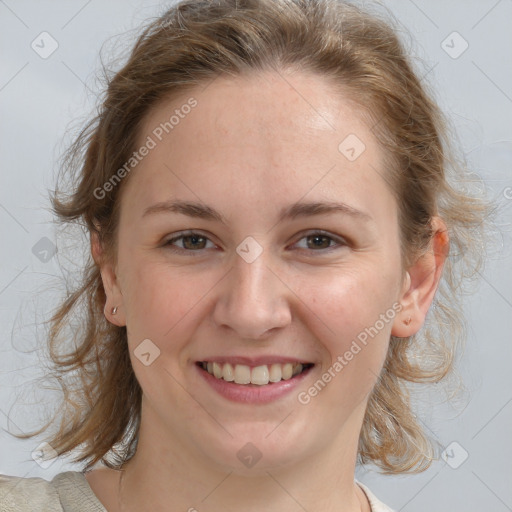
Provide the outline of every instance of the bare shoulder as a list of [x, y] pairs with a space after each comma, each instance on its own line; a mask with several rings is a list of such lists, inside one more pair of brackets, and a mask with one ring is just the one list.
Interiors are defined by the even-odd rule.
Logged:
[[10, 475], [0, 475], [0, 512], [34, 512], [39, 511], [58, 512], [62, 512], [59, 496], [51, 482], [39, 477], [30, 477], [28, 478]]

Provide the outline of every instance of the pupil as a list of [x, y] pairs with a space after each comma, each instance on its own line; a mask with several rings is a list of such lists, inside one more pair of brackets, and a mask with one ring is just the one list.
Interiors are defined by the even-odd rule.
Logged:
[[191, 239], [193, 247], [197, 247], [196, 246], [197, 241], [202, 239], [203, 237], [191, 235], [187, 236], [189, 237], [185, 237], [190, 241]]
[[319, 245], [315, 242], [322, 239], [325, 240], [323, 241], [327, 240], [328, 236], [327, 238], [325, 235], [316, 235], [311, 237], [315, 240], [314, 245], [315, 247], [319, 247]]

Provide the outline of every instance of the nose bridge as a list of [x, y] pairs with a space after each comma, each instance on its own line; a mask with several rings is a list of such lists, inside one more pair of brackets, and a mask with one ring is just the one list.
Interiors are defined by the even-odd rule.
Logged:
[[285, 326], [290, 319], [289, 307], [286, 300], [285, 293], [286, 287], [271, 269], [272, 265], [268, 251], [263, 251], [254, 261], [248, 262], [241, 255], [236, 256], [231, 272], [226, 281], [216, 305], [215, 312], [215, 319], [218, 325], [228, 326], [234, 330], [240, 338], [257, 339], [271, 329]]
[[232, 291], [237, 295], [240, 303], [246, 302], [246, 298], [250, 302], [267, 301], [272, 300], [273, 292], [272, 293], [273, 284], [271, 281], [276, 278], [269, 270], [269, 260], [267, 252], [260, 254], [253, 262], [247, 262], [241, 257], [237, 259], [234, 265], [234, 286]]

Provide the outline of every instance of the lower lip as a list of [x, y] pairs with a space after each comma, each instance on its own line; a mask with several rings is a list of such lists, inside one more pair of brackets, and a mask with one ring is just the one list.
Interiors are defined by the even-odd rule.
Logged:
[[273, 402], [290, 393], [303, 381], [314, 367], [307, 368], [306, 370], [290, 379], [264, 385], [259, 385], [251, 384], [243, 385], [232, 382], [225, 381], [224, 379], [218, 379], [196, 364], [194, 365], [201, 376], [214, 390], [225, 398], [232, 401], [240, 403], [263, 404]]

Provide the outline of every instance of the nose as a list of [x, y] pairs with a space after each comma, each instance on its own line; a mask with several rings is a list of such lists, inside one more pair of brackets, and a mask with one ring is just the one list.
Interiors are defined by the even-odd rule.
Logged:
[[277, 271], [273, 269], [265, 255], [265, 251], [254, 261], [249, 263], [240, 257], [236, 257], [233, 267], [221, 284], [220, 294], [217, 299], [214, 311], [214, 320], [218, 326], [231, 329], [238, 339], [253, 340], [259, 340], [266, 339], [273, 332], [288, 325], [291, 321], [290, 300], [291, 291]]

